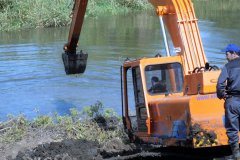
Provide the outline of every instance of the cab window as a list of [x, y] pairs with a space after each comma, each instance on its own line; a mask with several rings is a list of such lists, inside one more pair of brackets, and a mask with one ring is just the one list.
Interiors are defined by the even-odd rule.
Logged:
[[149, 65], [145, 67], [146, 84], [149, 94], [166, 94], [173, 93], [182, 92], [183, 88], [183, 76], [182, 67], [180, 63], [169, 63], [167, 64], [163, 64]]

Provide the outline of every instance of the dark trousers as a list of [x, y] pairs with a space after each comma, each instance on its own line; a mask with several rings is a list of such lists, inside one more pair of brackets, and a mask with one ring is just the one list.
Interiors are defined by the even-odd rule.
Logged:
[[238, 134], [239, 130], [239, 126], [240, 110], [240, 97], [234, 97], [233, 95], [233, 97], [226, 99], [224, 106], [225, 108], [225, 124], [226, 132], [228, 137], [228, 141], [229, 145], [235, 144], [238, 143], [239, 139]]

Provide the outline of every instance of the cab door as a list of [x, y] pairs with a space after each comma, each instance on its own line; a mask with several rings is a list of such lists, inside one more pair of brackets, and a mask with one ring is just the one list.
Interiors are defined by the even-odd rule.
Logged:
[[147, 128], [146, 123], [147, 115], [145, 103], [143, 88], [142, 82], [142, 78], [139, 66], [134, 66], [136, 67], [125, 68], [123, 79], [124, 83], [124, 102], [125, 108], [124, 106], [125, 112], [125, 116], [128, 122], [129, 120], [131, 124], [131, 130], [133, 133], [140, 132], [147, 132]]

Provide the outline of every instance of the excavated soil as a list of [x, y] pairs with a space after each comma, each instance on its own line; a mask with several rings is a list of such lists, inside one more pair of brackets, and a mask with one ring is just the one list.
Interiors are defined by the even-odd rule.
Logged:
[[0, 144], [0, 160], [86, 160], [117, 159], [153, 159], [156, 157], [160, 157], [159, 153], [148, 152], [148, 149], [144, 149], [143, 147], [130, 143], [124, 143], [121, 139], [117, 137], [112, 139], [101, 145], [98, 142], [90, 141], [82, 139], [78, 140], [72, 139], [66, 139], [64, 132], [59, 128], [43, 128], [41, 129], [30, 129], [25, 137], [20, 141], [8, 144]]
[[[0, 143], [0, 160], [100, 160], [104, 159], [113, 160], [136, 160], [141, 159], [148, 160], [157, 159], [161, 160], [182, 159], [196, 160], [200, 159], [202, 160], [204, 154], [205, 156], [204, 160], [212, 160], [212, 158], [206, 158], [206, 150], [201, 150], [198, 152], [186, 150], [180, 150], [179, 148], [175, 148], [172, 150], [166, 150], [162, 147], [156, 149], [155, 146], [148, 145], [144, 144], [135, 144], [131, 143], [126, 139], [118, 137], [113, 137], [105, 142], [100, 144], [96, 141], [91, 141], [87, 140], [83, 137], [82, 139], [67, 139], [65, 131], [60, 127], [47, 127], [43, 128], [29, 128], [26, 135], [19, 141], [11, 143]], [[215, 155], [226, 152], [230, 148], [224, 148], [220, 150], [211, 150], [207, 151]], [[222, 160], [227, 158], [221, 158], [217, 160]]]
[[[191, 152], [184, 150], [182, 151], [178, 149], [171, 150], [166, 152], [163, 148], [157, 150], [148, 145], [128, 143], [117, 137], [111, 139], [103, 144], [99, 144], [98, 142], [90, 141], [82, 139], [77, 140], [73, 139], [66, 139], [64, 132], [60, 128], [56, 129], [48, 128], [43, 129], [37, 129], [29, 130], [26, 136], [20, 141], [14, 143], [8, 144], [0, 144], [0, 160], [140, 160], [138, 159], [147, 160], [152, 160], [156, 159], [163, 160], [174, 160], [178, 159], [191, 160], [213, 160], [212, 158], [201, 157], [207, 153], [205, 152], [192, 152], [192, 155], [187, 155]], [[224, 158], [214, 158], [214, 160], [221, 160], [230, 159], [226, 157]], [[217, 153], [225, 152], [226, 149], [217, 151]], [[177, 152], [181, 154], [172, 154]], [[210, 149], [209, 152], [213, 152]]]

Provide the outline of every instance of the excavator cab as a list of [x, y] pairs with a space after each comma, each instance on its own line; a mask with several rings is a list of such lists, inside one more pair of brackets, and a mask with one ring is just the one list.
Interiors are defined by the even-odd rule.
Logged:
[[165, 98], [170, 97], [176, 96], [183, 95], [183, 85], [184, 81], [183, 76], [183, 70], [181, 58], [179, 55], [174, 57], [165, 57], [145, 58], [133, 61], [126, 61], [123, 66], [122, 75], [123, 107], [123, 120], [130, 136], [130, 138], [135, 139], [146, 137], [151, 138], [152, 127], [150, 123], [153, 115], [150, 115], [151, 108], [149, 108], [149, 103], [154, 101], [158, 101]]

